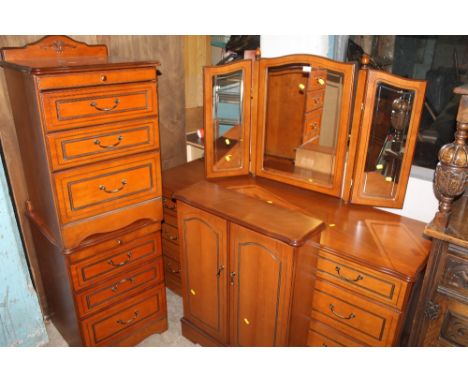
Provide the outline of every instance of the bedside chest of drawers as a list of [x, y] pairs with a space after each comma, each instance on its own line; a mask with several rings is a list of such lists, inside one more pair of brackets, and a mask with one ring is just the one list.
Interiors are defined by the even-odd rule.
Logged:
[[4, 69], [27, 183], [29, 198], [27, 206], [47, 298], [48, 314], [69, 345], [88, 346], [134, 345], [150, 334], [167, 330], [167, 315], [161, 243], [162, 196], [158, 125], [157, 62], [135, 62], [108, 58], [106, 46], [100, 45], [89, 46], [62, 36], [50, 36], [23, 48], [2, 48], [2, 65]]

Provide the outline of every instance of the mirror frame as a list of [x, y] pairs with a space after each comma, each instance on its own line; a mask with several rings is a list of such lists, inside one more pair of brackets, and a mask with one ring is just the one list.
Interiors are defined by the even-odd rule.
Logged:
[[[353, 137], [352, 141], [357, 143], [357, 149], [355, 157], [354, 170], [352, 175], [353, 181], [351, 192], [351, 202], [357, 204], [396, 208], [402, 208], [404, 201], [408, 181], [412, 163], [424, 100], [426, 85], [426, 81], [409, 79], [378, 70], [364, 69], [367, 73], [365, 85], [365, 92], [363, 96], [363, 105], [360, 123], [355, 125], [352, 132]], [[415, 92], [411, 116], [408, 126], [404, 156], [401, 167], [398, 186], [394, 198], [374, 197], [367, 195], [363, 193], [364, 173], [375, 105], [375, 95], [377, 86], [381, 83]]]
[[[252, 157], [255, 157], [253, 169], [256, 175], [262, 177], [303, 188], [335, 196], [340, 197], [344, 175], [347, 146], [351, 123], [353, 99], [354, 78], [357, 64], [340, 62], [323, 57], [306, 54], [294, 54], [286, 56], [271, 58], [262, 58], [257, 61], [258, 69], [256, 80], [257, 95], [253, 113], [257, 121], [253, 125], [256, 130], [253, 134], [254, 139], [252, 153]], [[305, 179], [295, 178], [283, 172], [263, 168], [263, 162], [265, 143], [265, 131], [266, 115], [268, 68], [290, 64], [304, 64], [337, 72], [343, 74], [343, 90], [340, 108], [339, 127], [337, 136], [336, 155], [333, 180], [330, 186], [312, 183]]]
[[[204, 67], [204, 118], [205, 172], [206, 179], [243, 175], [248, 175], [250, 166], [250, 150], [251, 116], [252, 76], [252, 72], [253, 60], [239, 60], [224, 65]], [[241, 70], [243, 74], [242, 124], [243, 135], [241, 141], [243, 152], [243, 166], [239, 168], [218, 170], [214, 168], [214, 149], [213, 144], [214, 140], [213, 115], [213, 77], [217, 75], [227, 74]]]

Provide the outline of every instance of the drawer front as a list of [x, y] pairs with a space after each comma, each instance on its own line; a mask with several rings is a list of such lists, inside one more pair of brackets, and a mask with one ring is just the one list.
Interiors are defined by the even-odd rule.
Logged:
[[85, 340], [86, 345], [91, 346], [105, 346], [115, 341], [121, 336], [125, 336], [131, 331], [136, 330], [146, 322], [152, 319], [162, 319], [166, 314], [166, 299], [164, 286], [163, 285], [151, 289], [125, 303], [116, 306], [95, 315], [87, 319], [82, 321], [81, 325]]
[[315, 347], [359, 347], [366, 346], [356, 340], [341, 333], [327, 326], [316, 320], [312, 320], [310, 324], [307, 345]]
[[125, 69], [119, 70], [108, 70], [56, 75], [42, 76], [37, 76], [37, 85], [40, 90], [53, 89], [88, 86], [106, 85], [144, 81], [152, 81], [156, 80], [156, 71], [154, 67], [148, 68]]
[[162, 226], [162, 238], [171, 242], [177, 245], [178, 245], [178, 230], [177, 228], [167, 224], [163, 223]]
[[315, 69], [313, 70], [312, 70], [309, 76], [308, 88], [309, 92], [311, 90], [324, 90], [326, 86], [327, 75], [327, 71], [322, 69]]
[[317, 274], [322, 278], [346, 288], [357, 292], [385, 303], [401, 308], [404, 302], [403, 283], [402, 281], [380, 273], [376, 272], [353, 263], [339, 258], [320, 250], [317, 262]]
[[163, 256], [164, 260], [164, 263], [165, 275], [178, 278], [180, 281], [180, 277], [181, 267], [179, 262], [169, 257], [165, 256]]
[[160, 283], [164, 280], [163, 271], [163, 262], [161, 256], [153, 262], [144, 267], [139, 267], [131, 271], [125, 273], [118, 277], [114, 278], [91, 290], [78, 294], [75, 298], [80, 316], [84, 316], [99, 310], [122, 300], [143, 290], [152, 284]]
[[317, 280], [313, 298], [312, 311], [312, 318], [318, 320], [359, 340], [374, 346], [392, 346], [395, 338], [397, 337], [395, 332], [400, 314], [398, 312], [388, 309], [352, 294], [335, 286]]
[[325, 92], [322, 90], [318, 90], [314, 91], [311, 91], [307, 92], [306, 101], [306, 112], [309, 112], [323, 107], [324, 99]]
[[157, 101], [155, 83], [147, 83], [110, 86], [106, 87], [82, 88], [70, 90], [45, 92], [41, 94], [43, 105], [43, 111], [47, 130], [51, 131], [107, 122], [113, 122], [117, 120], [148, 116], [157, 114]]
[[169, 257], [173, 259], [178, 262], [180, 261], [179, 248], [179, 246], [173, 243], [173, 242], [166, 239], [162, 239], [162, 251], [164, 255]]
[[161, 183], [159, 153], [154, 152], [143, 156], [134, 157], [132, 161], [128, 159], [88, 166], [78, 169], [65, 171], [54, 176], [55, 180], [62, 223], [70, 222], [121, 208], [133, 204], [161, 196]]
[[157, 121], [154, 119], [139, 122], [114, 124], [108, 125], [104, 128], [87, 128], [59, 133], [50, 134], [47, 136], [49, 147], [52, 166], [54, 170], [58, 170], [79, 165], [88, 164], [100, 160], [104, 160], [130, 154], [159, 149], [159, 137], [157, 129]]
[[139, 265], [140, 267], [142, 263], [154, 260], [161, 255], [161, 240], [159, 234], [152, 234], [139, 238], [127, 244], [124, 244], [114, 249], [85, 259], [76, 263], [70, 265], [70, 272], [73, 284], [75, 290], [79, 290], [104, 281], [119, 274], [124, 273]]
[[317, 144], [320, 136], [320, 130], [322, 114], [322, 110], [318, 110], [308, 113], [306, 113], [305, 118], [304, 127], [303, 142], [314, 140], [317, 140]]
[[167, 197], [163, 197], [163, 203], [164, 213], [168, 213], [167, 212], [174, 214], [177, 212], [177, 206], [176, 202]]
[[170, 225], [176, 228], [177, 228], [177, 216], [172, 214], [168, 214], [165, 210], [164, 212], [164, 218], [165, 224]]

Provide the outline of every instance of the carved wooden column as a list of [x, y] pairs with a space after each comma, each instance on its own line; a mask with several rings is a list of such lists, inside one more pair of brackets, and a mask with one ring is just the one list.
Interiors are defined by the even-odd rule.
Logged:
[[434, 218], [433, 225], [440, 227], [446, 227], [451, 210], [453, 200], [464, 192], [466, 183], [468, 179], [467, 173], [468, 167], [468, 148], [466, 144], [466, 140], [468, 136], [468, 84], [454, 89], [454, 92], [461, 95], [461, 99], [457, 119], [457, 128], [454, 142], [443, 146], [439, 152], [439, 162], [435, 170], [434, 191], [439, 202], [439, 210]]

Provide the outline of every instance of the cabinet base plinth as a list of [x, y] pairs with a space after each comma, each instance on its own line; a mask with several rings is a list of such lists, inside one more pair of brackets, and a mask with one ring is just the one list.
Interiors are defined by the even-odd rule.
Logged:
[[190, 322], [183, 317], [181, 320], [182, 331], [182, 335], [186, 338], [193, 342], [201, 345], [202, 346], [212, 347], [215, 346], [217, 347], [222, 346], [226, 346], [204, 332], [195, 326]]

